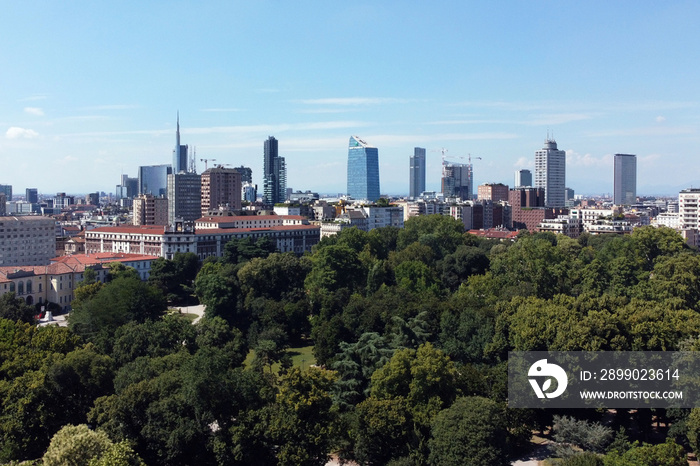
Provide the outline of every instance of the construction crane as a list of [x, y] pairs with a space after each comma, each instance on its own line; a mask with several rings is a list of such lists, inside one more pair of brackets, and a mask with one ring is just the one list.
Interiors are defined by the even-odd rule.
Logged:
[[199, 160], [202, 161], [205, 163], [205, 171], [207, 170], [208, 166], [208, 161], [216, 161], [216, 159], [208, 159], [207, 159], [204, 158]]

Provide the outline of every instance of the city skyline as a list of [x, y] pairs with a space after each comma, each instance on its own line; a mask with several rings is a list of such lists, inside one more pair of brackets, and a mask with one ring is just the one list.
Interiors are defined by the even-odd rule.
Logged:
[[426, 147], [426, 190], [440, 190], [441, 148], [454, 157], [482, 157], [474, 163], [474, 185], [493, 182], [512, 183], [513, 170], [534, 168], [533, 152], [551, 131], [567, 154], [567, 185], [580, 194], [612, 194], [614, 153], [637, 153], [637, 194], [673, 194], [686, 187], [700, 184], [700, 164], [695, 163], [700, 137], [696, 75], [700, 34], [694, 26], [700, 4], [682, 1], [621, 3], [585, 2], [491, 4], [479, 2], [438, 1], [427, 5], [359, 1], [349, 5], [210, 2], [203, 8], [184, 1], [168, 8], [148, 3], [96, 4], [80, 1], [70, 7], [46, 1], [7, 4], [3, 11], [6, 22], [0, 56], [5, 72], [0, 78], [4, 92], [0, 99], [0, 184], [13, 184], [16, 194], [35, 186], [39, 193], [113, 191], [123, 173], [135, 177], [139, 166], [171, 164], [178, 109], [182, 138], [196, 154], [197, 173], [205, 171], [200, 157], [253, 168], [254, 183], [263, 186], [260, 142], [272, 133], [283, 143], [289, 188], [330, 193], [344, 192], [348, 135], [359, 134], [381, 149], [380, 174], [383, 194], [407, 194], [408, 160], [415, 147]]

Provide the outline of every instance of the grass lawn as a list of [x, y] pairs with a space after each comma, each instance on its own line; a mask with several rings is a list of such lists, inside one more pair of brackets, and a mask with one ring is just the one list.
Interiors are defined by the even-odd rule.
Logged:
[[[315, 365], [316, 361], [312, 352], [313, 346], [306, 346], [304, 347], [290, 348], [286, 351], [292, 356], [293, 367], [299, 367], [303, 370], [308, 369], [311, 365]], [[244, 362], [245, 367], [249, 367], [254, 357], [254, 351], [250, 350]], [[273, 364], [272, 368], [273, 372], [278, 373], [281, 364]]]

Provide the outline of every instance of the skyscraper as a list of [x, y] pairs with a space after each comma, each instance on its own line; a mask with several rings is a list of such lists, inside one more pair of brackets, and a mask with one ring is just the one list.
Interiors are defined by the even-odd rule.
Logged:
[[460, 198], [463, 200], [471, 200], [473, 197], [473, 181], [471, 164], [452, 163], [443, 161], [442, 177], [441, 182], [441, 190], [445, 197], [451, 197]]
[[548, 137], [545, 141], [544, 148], [535, 152], [535, 174], [534, 187], [545, 189], [545, 207], [565, 207], [565, 194], [566, 156], [565, 151], [557, 149], [557, 144], [555, 140]]
[[630, 205], [636, 203], [636, 155], [628, 154], [614, 154], [614, 198], [613, 200], [615, 205]]
[[180, 144], [179, 112], [178, 111], [177, 119], [176, 142], [175, 148], [173, 152], [172, 173], [177, 174], [188, 171], [188, 146]]
[[378, 149], [369, 145], [357, 136], [351, 136], [349, 141], [348, 160], [347, 183], [347, 193], [351, 198], [359, 200], [366, 200], [374, 202], [379, 199], [380, 195], [379, 167], [378, 158]]
[[272, 205], [279, 203], [284, 202], [286, 198], [286, 170], [285, 159], [278, 154], [278, 142], [272, 135], [264, 142], [263, 193], [263, 203]]
[[521, 187], [532, 186], [532, 174], [530, 170], [525, 169], [515, 170], [515, 182], [514, 187], [516, 188]]
[[414, 155], [410, 157], [410, 174], [409, 197], [414, 198], [419, 197], [421, 193], [425, 191], [426, 169], [425, 148], [415, 147], [414, 150]]

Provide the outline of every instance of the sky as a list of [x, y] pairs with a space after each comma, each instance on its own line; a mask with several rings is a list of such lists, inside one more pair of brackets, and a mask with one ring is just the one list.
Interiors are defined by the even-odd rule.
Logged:
[[348, 138], [354, 134], [379, 149], [381, 193], [408, 194], [409, 159], [414, 147], [427, 148], [427, 189], [439, 191], [442, 153], [452, 162], [473, 161], [475, 184], [498, 181], [512, 186], [514, 170], [534, 167], [534, 153], [551, 136], [567, 154], [567, 185], [578, 194], [607, 194], [613, 191], [613, 153], [637, 154], [637, 195], [673, 195], [686, 187], [700, 187], [700, 1], [447, 1], [415, 2], [354, 0], [350, 2], [261, 0], [251, 1], [0, 1], [3, 23], [0, 33], [0, 184], [11, 184], [16, 195], [33, 186], [42, 194], [114, 192], [122, 174], [136, 177], [139, 165], [171, 164], [178, 111], [180, 116], [181, 142], [195, 149], [198, 173], [204, 170], [202, 159], [217, 159], [212, 163], [250, 166], [261, 192], [264, 139], [277, 137], [280, 155], [286, 158], [288, 188], [334, 194], [346, 192]]

